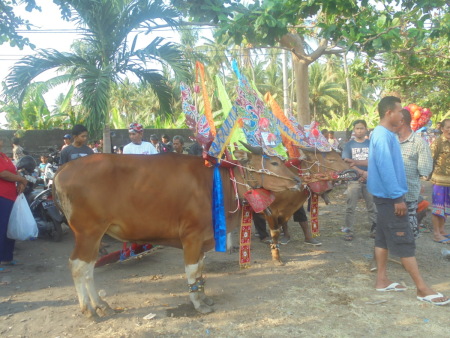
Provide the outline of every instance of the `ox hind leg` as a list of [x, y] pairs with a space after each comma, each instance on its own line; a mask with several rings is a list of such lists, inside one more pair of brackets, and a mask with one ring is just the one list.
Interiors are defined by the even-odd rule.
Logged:
[[212, 307], [213, 303], [212, 299], [206, 296], [204, 291], [205, 283], [202, 274], [204, 263], [204, 254], [201, 249], [203, 242], [198, 239], [202, 236], [191, 236], [190, 239], [183, 240], [185, 267], [186, 276], [188, 281], [190, 299], [197, 311], [204, 314], [209, 313], [213, 311]]
[[94, 280], [94, 267], [98, 252], [102, 235], [79, 233], [75, 232], [75, 247], [69, 261], [73, 278], [77, 293], [82, 313], [89, 317], [106, 316], [114, 313], [114, 312], [107, 303], [100, 298], [96, 290]]

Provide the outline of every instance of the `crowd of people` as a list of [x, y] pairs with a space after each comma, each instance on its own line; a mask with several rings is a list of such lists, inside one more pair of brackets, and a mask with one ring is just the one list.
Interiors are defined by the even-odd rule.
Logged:
[[[415, 256], [415, 240], [419, 234], [419, 223], [417, 219], [417, 210], [422, 188], [421, 179], [430, 179], [433, 184], [432, 209], [433, 241], [440, 244], [450, 244], [450, 235], [445, 229], [445, 221], [450, 212], [450, 118], [442, 121], [439, 129], [441, 133], [430, 146], [420, 135], [411, 130], [411, 117], [409, 111], [402, 109], [400, 98], [389, 96], [382, 99], [378, 106], [380, 124], [370, 134], [365, 120], [355, 120], [352, 125], [352, 136], [343, 147], [336, 138], [333, 131], [322, 130], [322, 134], [327, 138], [334, 149], [342, 149], [342, 158], [359, 173], [360, 177], [357, 181], [348, 182], [346, 193], [347, 203], [345, 223], [342, 229], [344, 241], [353, 241], [355, 234], [355, 218], [357, 203], [360, 198], [364, 198], [370, 226], [370, 235], [374, 240], [374, 254], [377, 274], [375, 287], [378, 292], [402, 291], [406, 289], [403, 285], [391, 281], [387, 276], [386, 265], [389, 253], [398, 256], [417, 287], [417, 299], [437, 305], [444, 305], [450, 303], [450, 299], [429, 288], [421, 276]], [[4, 270], [3, 266], [17, 264], [13, 259], [14, 241], [6, 237], [9, 216], [15, 199], [23, 190], [27, 182], [22, 176], [18, 175], [12, 160], [1, 152], [4, 140], [0, 138], [0, 266], [0, 271]], [[196, 142], [189, 149], [185, 148], [183, 136], [177, 135], [171, 139], [165, 134], [160, 138], [154, 134], [149, 137], [149, 141], [144, 141], [144, 129], [140, 123], [131, 123], [128, 129], [130, 142], [122, 147], [115, 147], [114, 152], [120, 154], [151, 155], [170, 152], [199, 155], [203, 149]], [[101, 142], [88, 143], [88, 130], [82, 125], [74, 125], [72, 133], [64, 136], [64, 144], [61, 150], [60, 165], [100, 151], [103, 146]], [[305, 243], [313, 245], [322, 245], [320, 241], [312, 236], [305, 210], [303, 207], [294, 214], [294, 221], [299, 223], [305, 236]], [[264, 218], [255, 213], [254, 224], [262, 242], [270, 242]], [[18, 161], [25, 153], [20, 144], [20, 139], [13, 139], [13, 160]], [[288, 229], [285, 228], [285, 239], [280, 242], [286, 245], [289, 241]], [[41, 164], [44, 169], [46, 163], [46, 158], [42, 157]]]

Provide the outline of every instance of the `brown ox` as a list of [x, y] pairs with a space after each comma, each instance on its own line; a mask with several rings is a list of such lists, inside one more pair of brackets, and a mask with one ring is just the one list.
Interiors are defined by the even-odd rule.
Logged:
[[[275, 201], [269, 206], [270, 210], [266, 210], [265, 215], [267, 221], [270, 229], [272, 240], [271, 248], [272, 258], [275, 262], [282, 263], [279, 252], [279, 239], [281, 227], [285, 226], [291, 217], [305, 202], [309, 196], [309, 191], [306, 187], [299, 191], [289, 191], [275, 192]], [[300, 163], [301, 168], [304, 172], [308, 172], [312, 174], [317, 173], [326, 173], [332, 171], [339, 174], [351, 168], [341, 157], [341, 154], [333, 150], [330, 152], [320, 152], [312, 148], [302, 149], [305, 157]], [[329, 191], [324, 191], [323, 196], [328, 205], [329, 202], [327, 195]], [[290, 169], [295, 173], [299, 172], [297, 168], [291, 166]]]
[[[93, 272], [102, 236], [107, 234], [121, 241], [134, 242], [148, 242], [184, 249], [185, 270], [190, 290], [190, 299], [198, 311], [204, 313], [212, 312], [212, 300], [204, 295], [202, 272], [204, 253], [213, 248], [215, 244], [211, 210], [213, 178], [213, 169], [204, 166], [204, 160], [199, 157], [171, 153], [151, 156], [102, 154], [88, 156], [68, 163], [62, 167], [56, 176], [54, 186], [56, 199], [64, 213], [75, 236], [75, 247], [70, 258], [70, 265], [82, 312], [89, 316], [105, 315], [113, 312], [107, 303], [99, 297], [95, 289]], [[246, 176], [253, 179], [252, 185], [258, 184], [271, 191], [278, 192], [290, 189], [299, 189], [300, 183], [298, 176], [289, 171], [280, 159], [273, 157], [265, 158], [242, 151], [235, 151], [234, 155], [245, 169]], [[221, 168], [227, 228], [229, 232], [240, 223], [240, 212], [231, 213], [237, 206], [228, 168]], [[237, 182], [246, 183], [238, 169], [233, 169]], [[240, 197], [244, 192], [244, 184], [238, 184]]]

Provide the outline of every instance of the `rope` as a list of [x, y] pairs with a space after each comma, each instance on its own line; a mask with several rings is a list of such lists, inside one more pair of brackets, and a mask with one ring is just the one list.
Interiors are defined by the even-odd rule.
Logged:
[[220, 161], [232, 164], [236, 166], [236, 167], [240, 167], [250, 172], [256, 172], [254, 173], [264, 174], [284, 179], [289, 180], [295, 181], [295, 179], [288, 177], [279, 175], [267, 169], [262, 169], [256, 170], [250, 167], [246, 167], [242, 165], [238, 164], [234, 162], [228, 161], [225, 159], [221, 159]]

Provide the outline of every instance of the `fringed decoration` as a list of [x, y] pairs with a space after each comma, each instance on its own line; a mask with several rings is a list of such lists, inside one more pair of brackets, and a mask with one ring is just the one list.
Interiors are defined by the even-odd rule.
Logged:
[[320, 236], [319, 226], [318, 215], [319, 204], [318, 203], [319, 195], [312, 193], [311, 195], [311, 199], [310, 216], [311, 220], [310, 220], [312, 231], [312, 237], [316, 237]]
[[241, 269], [250, 267], [251, 256], [250, 253], [251, 238], [252, 216], [252, 210], [251, 206], [247, 204], [242, 207], [241, 229], [240, 232], [240, 242], [239, 261]]
[[205, 115], [211, 130], [213, 137], [215, 137], [216, 133], [216, 131], [212, 112], [211, 105], [207, 91], [206, 85], [205, 74], [204, 65], [198, 61], [196, 63], [196, 80], [198, 83], [198, 75], [200, 74], [201, 81], [202, 93], [204, 104], [204, 115]]
[[212, 208], [212, 215], [214, 231], [215, 245], [215, 250], [219, 252], [226, 252], [226, 224], [224, 203], [223, 196], [222, 182], [218, 163], [216, 163], [214, 169], [213, 185]]

